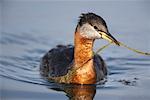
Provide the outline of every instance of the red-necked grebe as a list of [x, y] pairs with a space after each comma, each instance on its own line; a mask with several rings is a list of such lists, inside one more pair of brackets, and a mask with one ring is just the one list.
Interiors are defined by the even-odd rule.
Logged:
[[[109, 41], [113, 42], [117, 45], [119, 45], [119, 43], [109, 32], [106, 23], [103, 18], [93, 13], [86, 13], [81, 15], [75, 31], [74, 43], [74, 47], [70, 45], [65, 46], [63, 45], [59, 45], [55, 48], [51, 49], [42, 59], [40, 68], [41, 72], [41, 74], [49, 79], [52, 79], [57, 82], [64, 83], [83, 84], [94, 84], [99, 81], [105, 78], [107, 74], [107, 68], [103, 59], [98, 55], [97, 54], [93, 56], [93, 44], [96, 38], [97, 39], [105, 39]], [[68, 75], [70, 69], [77, 69], [73, 71], [73, 75], [69, 74]], [[89, 61], [87, 62], [85, 64], [85, 61]]]

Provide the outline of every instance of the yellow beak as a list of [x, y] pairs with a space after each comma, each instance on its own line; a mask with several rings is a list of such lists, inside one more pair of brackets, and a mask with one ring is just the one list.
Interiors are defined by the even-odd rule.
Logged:
[[105, 39], [109, 41], [110, 42], [112, 42], [119, 46], [120, 46], [120, 44], [111, 34], [104, 32], [100, 31], [99, 34], [101, 35], [102, 39]]

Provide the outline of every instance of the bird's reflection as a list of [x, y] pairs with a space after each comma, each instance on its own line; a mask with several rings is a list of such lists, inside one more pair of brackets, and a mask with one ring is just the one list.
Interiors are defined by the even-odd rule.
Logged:
[[67, 94], [66, 95], [69, 99], [70, 100], [93, 100], [94, 97], [96, 92], [96, 85], [82, 85], [68, 84], [70, 85], [66, 84], [55, 84], [55, 85], [48, 87], [48, 88], [58, 91], [63, 91]]

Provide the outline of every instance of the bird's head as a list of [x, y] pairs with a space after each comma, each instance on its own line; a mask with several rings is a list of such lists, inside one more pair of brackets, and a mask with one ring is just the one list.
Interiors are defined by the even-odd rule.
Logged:
[[105, 39], [116, 44], [117, 45], [119, 45], [119, 42], [109, 33], [106, 23], [103, 18], [93, 13], [84, 13], [86, 14], [81, 14], [76, 30], [78, 32], [79, 32], [82, 37], [89, 39]]

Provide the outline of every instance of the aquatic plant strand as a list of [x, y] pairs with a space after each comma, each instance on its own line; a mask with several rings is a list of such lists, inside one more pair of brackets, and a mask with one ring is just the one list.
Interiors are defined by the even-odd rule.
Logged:
[[[141, 51], [130, 47], [126, 45], [123, 43], [119, 42], [120, 46], [127, 48], [127, 49], [137, 53], [140, 54], [150, 56], [150, 53]], [[97, 50], [95, 54], [97, 54], [101, 51], [106, 48], [111, 44], [113, 43], [111, 42], [107, 44]]]
[[[100, 48], [94, 53], [93, 54], [92, 58], [89, 59], [84, 62], [81, 66], [70, 69], [66, 75], [58, 77], [47, 77], [51, 80], [55, 80], [55, 82], [64, 83], [69, 83], [67, 84], [71, 83], [71, 79], [73, 79], [71, 77], [76, 74], [74, 73], [79, 69], [85, 64], [92, 59], [93, 59], [93, 57], [101, 51], [106, 48], [114, 42], [111, 42], [105, 45]], [[150, 56], [150, 53], [140, 51], [140, 50], [135, 49], [128, 46], [123, 43], [119, 42], [120, 46], [124, 47], [130, 50], [139, 54], [146, 55]]]
[[150, 57], [150, 53], [141, 51], [130, 47], [120, 42], [119, 43], [120, 45], [130, 50], [139, 54], [145, 55], [149, 55]]

